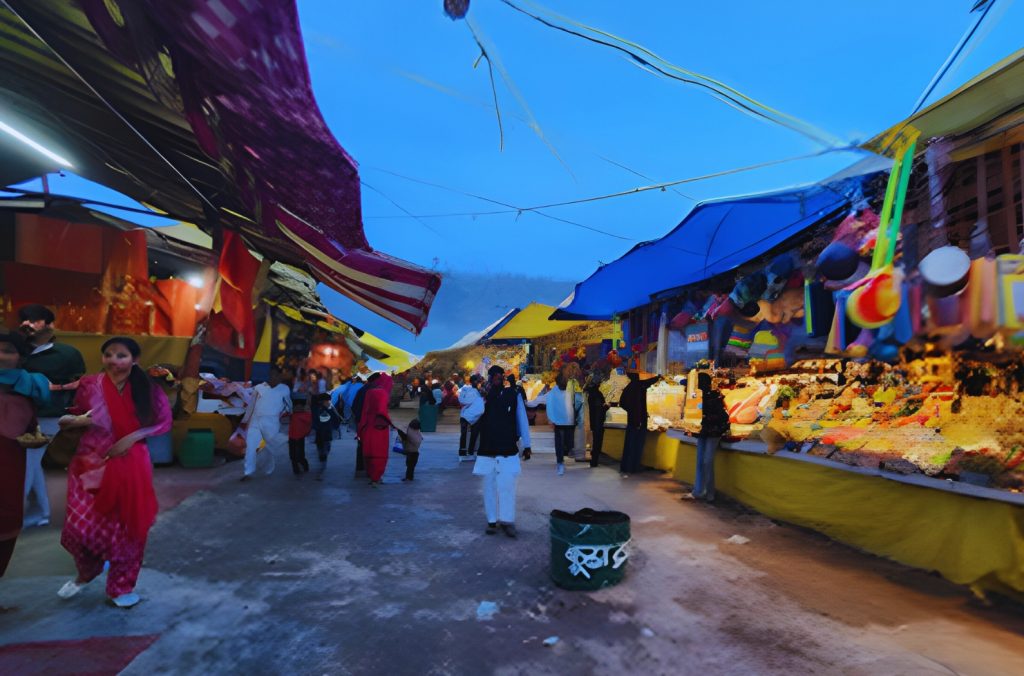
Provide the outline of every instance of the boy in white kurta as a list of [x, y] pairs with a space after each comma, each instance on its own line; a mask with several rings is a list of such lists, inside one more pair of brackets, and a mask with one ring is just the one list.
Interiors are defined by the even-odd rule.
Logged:
[[291, 389], [281, 382], [281, 371], [272, 368], [268, 382], [257, 385], [254, 389], [254, 395], [241, 425], [246, 431], [246, 448], [242, 481], [247, 481], [257, 470], [257, 453], [261, 439], [266, 444], [261, 462], [265, 474], [271, 474], [275, 467], [274, 452], [276, 447], [284, 443], [285, 436], [281, 431], [281, 418], [284, 413], [291, 411]]

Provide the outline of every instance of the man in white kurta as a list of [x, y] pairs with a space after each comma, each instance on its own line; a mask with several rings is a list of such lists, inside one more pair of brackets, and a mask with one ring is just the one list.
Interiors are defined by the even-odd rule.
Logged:
[[531, 444], [525, 406], [515, 387], [506, 387], [503, 368], [493, 365], [488, 373], [489, 381], [485, 395], [485, 411], [480, 421], [481, 431], [481, 443], [473, 473], [483, 478], [483, 500], [487, 523], [486, 534], [496, 534], [499, 528], [509, 537], [516, 538], [515, 517], [516, 486], [521, 469], [519, 454], [519, 442], [524, 448], [524, 453], [529, 453]]
[[[254, 388], [252, 400], [241, 424], [245, 430], [246, 440], [243, 481], [248, 480], [257, 470], [258, 463], [265, 474], [271, 474], [276, 466], [274, 455], [275, 450], [284, 443], [285, 436], [281, 430], [281, 418], [284, 413], [291, 411], [291, 388], [281, 382], [281, 371], [272, 368], [268, 382], [259, 384]], [[259, 452], [260, 441], [265, 443], [265, 448]]]

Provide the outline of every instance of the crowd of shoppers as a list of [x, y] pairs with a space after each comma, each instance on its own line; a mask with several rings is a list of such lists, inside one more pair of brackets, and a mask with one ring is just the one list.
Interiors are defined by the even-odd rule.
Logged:
[[[54, 341], [54, 313], [41, 306], [27, 306], [20, 311], [21, 331], [0, 335], [0, 577], [6, 569], [22, 527], [47, 524], [50, 514], [40, 459], [53, 434], [79, 437], [68, 469], [67, 510], [60, 541], [76, 563], [77, 574], [57, 591], [62, 598], [71, 598], [108, 568], [107, 594], [116, 606], [131, 607], [140, 601], [135, 589], [149, 532], [158, 512], [146, 439], [169, 432], [172, 414], [165, 394], [140, 367], [141, 347], [129, 337], [111, 337], [101, 348], [102, 372], [86, 376], [83, 357], [75, 349]], [[424, 438], [423, 420], [445, 408], [459, 408], [459, 461], [474, 460], [473, 474], [481, 477], [486, 533], [516, 537], [516, 491], [523, 464], [532, 456], [526, 392], [515, 376], [494, 365], [485, 376], [453, 376], [443, 383], [428, 374], [407, 385], [382, 372], [348, 379], [329, 371], [271, 367], [267, 381], [252, 387], [239, 428], [246, 442], [241, 481], [275, 471], [275, 454], [287, 444], [292, 471], [298, 478], [311, 470], [306, 448], [311, 435], [319, 462], [316, 478], [322, 481], [333, 441], [347, 423], [356, 435], [356, 477], [364, 476], [374, 488], [381, 484], [392, 447], [392, 430], [400, 440], [393, 449], [406, 454], [404, 481], [413, 481]], [[544, 399], [554, 435], [556, 473], [564, 476], [566, 459], [586, 462], [586, 432], [590, 434], [590, 466], [598, 466], [603, 448], [605, 416], [609, 407], [600, 385], [610, 376], [607, 368], [592, 368], [585, 378], [579, 364], [571, 361], [560, 368]], [[714, 454], [729, 423], [723, 400], [706, 373], [698, 377], [703, 397], [703, 420], [698, 436], [697, 482], [689, 499], [714, 500]], [[647, 426], [646, 392], [659, 378], [641, 379], [632, 372], [618, 403], [626, 411], [627, 423], [620, 472], [624, 478], [639, 470]], [[418, 401], [421, 415], [402, 430], [394, 425], [389, 410], [406, 395]], [[25, 505], [34, 503], [36, 512], [28, 516]]]

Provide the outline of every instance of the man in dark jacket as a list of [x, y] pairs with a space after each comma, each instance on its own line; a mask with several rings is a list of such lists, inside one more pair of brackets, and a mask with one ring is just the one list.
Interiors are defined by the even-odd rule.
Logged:
[[496, 534], [499, 526], [508, 537], [516, 538], [515, 517], [516, 484], [521, 468], [517, 442], [521, 441], [524, 447], [524, 455], [529, 453], [531, 444], [525, 403], [514, 387], [506, 387], [503, 368], [496, 365], [488, 370], [489, 379], [484, 396], [485, 404], [484, 413], [480, 420], [481, 441], [473, 473], [483, 478], [483, 493], [485, 514], [487, 519], [486, 534]]
[[[78, 379], [85, 373], [85, 365], [81, 353], [73, 347], [55, 341], [54, 313], [45, 306], [35, 304], [21, 307], [18, 313], [21, 333], [26, 336], [31, 352], [23, 361], [23, 367], [26, 371], [43, 374], [51, 383], [51, 393], [50, 404], [38, 410], [38, 422], [42, 433], [52, 437], [59, 429], [57, 421], [71, 404]], [[26, 511], [25, 526], [48, 525], [50, 517], [50, 508], [41, 461], [45, 452], [44, 448], [28, 449], [26, 469], [26, 497], [35, 496], [38, 512], [30, 514]]]
[[605, 397], [600, 388], [601, 376], [589, 378], [584, 390], [586, 397], [590, 427], [592, 434], [592, 441], [590, 467], [598, 467], [600, 463], [599, 459], [603, 449], [604, 422], [609, 406], [606, 402]]
[[620, 467], [620, 473], [623, 478], [627, 478], [630, 474], [638, 472], [641, 467], [641, 459], [647, 432], [648, 413], [646, 396], [648, 388], [660, 380], [660, 375], [642, 381], [637, 373], [629, 372], [626, 376], [631, 380], [621, 393], [619, 405], [627, 412], [627, 424], [623, 451]]
[[684, 495], [682, 499], [697, 499], [712, 503], [715, 497], [714, 457], [722, 437], [730, 433], [730, 422], [723, 395], [713, 387], [713, 381], [709, 373], [701, 372], [698, 376], [698, 386], [702, 393], [702, 419], [700, 431], [697, 435], [697, 459], [694, 489], [691, 494]]
[[[365, 398], [367, 391], [376, 386], [376, 381], [381, 375], [378, 371], [368, 377], [364, 386], [356, 393], [351, 406], [353, 423], [356, 430], [358, 430]], [[362, 450], [362, 440], [357, 437], [355, 476], [357, 478], [365, 476], [365, 463]]]

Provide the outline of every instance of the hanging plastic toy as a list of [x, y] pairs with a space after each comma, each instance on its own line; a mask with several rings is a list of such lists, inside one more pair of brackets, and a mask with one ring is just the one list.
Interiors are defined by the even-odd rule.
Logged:
[[851, 293], [846, 305], [846, 314], [855, 325], [868, 329], [877, 328], [890, 322], [899, 310], [902, 294], [902, 275], [894, 268], [893, 263], [905, 199], [911, 173], [918, 132], [911, 128], [899, 142], [899, 146], [895, 153], [896, 159], [890, 174], [875, 242], [871, 268], [866, 277], [845, 288]]

